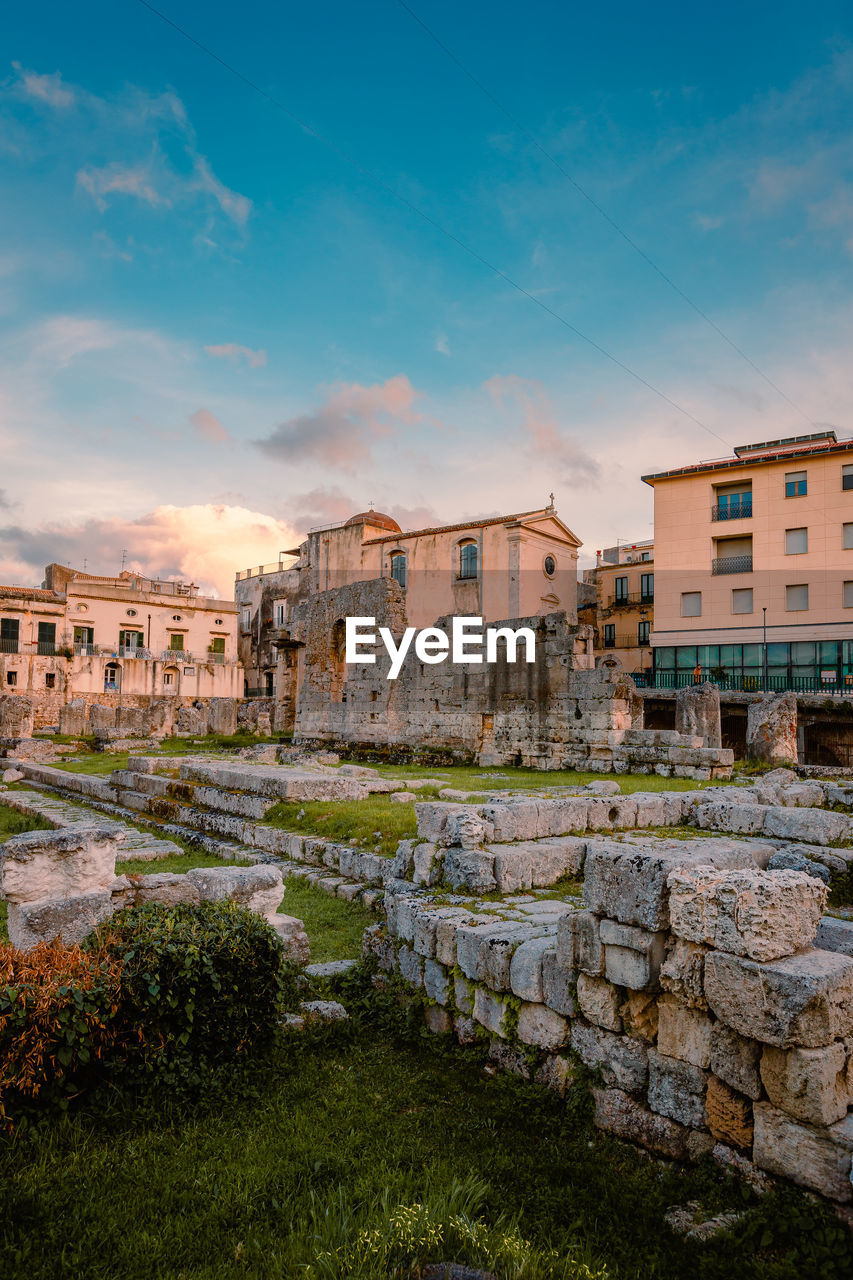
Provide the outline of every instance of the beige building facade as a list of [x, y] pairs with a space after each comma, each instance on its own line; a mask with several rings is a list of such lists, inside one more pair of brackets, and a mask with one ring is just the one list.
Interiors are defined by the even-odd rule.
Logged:
[[696, 671], [748, 690], [766, 688], [833, 692], [853, 688], [853, 440], [839, 441], [832, 430], [736, 448], [732, 457], [643, 477], [655, 494], [655, 623], [652, 637], [656, 682], [662, 686], [687, 682]]
[[633, 674], [648, 672], [652, 665], [651, 635], [654, 622], [654, 544], [651, 539], [634, 543], [624, 543], [596, 552], [596, 567], [584, 571], [583, 581], [595, 588], [595, 600], [583, 614], [583, 620], [588, 621], [595, 627], [595, 665], [608, 664]]

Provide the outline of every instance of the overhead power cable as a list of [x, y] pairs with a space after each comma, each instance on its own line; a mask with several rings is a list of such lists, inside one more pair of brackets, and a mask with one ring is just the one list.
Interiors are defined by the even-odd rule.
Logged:
[[579, 194], [682, 300], [712, 328], [724, 342], [742, 358], [757, 374], [811, 426], [817, 426], [806, 412], [766, 373], [758, 365], [649, 255], [539, 141], [535, 135], [480, 81], [447, 45], [404, 0], [395, 1], [412, 18], [455, 65], [529, 142], [551, 163]]
[[562, 315], [549, 306], [403, 194], [391, 186], [377, 173], [365, 166], [337, 144], [305, 121], [283, 103], [148, 1], [138, 0], [140, 4], [246, 86], [263, 98], [309, 135], [332, 151], [348, 165], [404, 206], [515, 290], [616, 366], [696, 425], [729, 447], [730, 443], [691, 412], [620, 359]]

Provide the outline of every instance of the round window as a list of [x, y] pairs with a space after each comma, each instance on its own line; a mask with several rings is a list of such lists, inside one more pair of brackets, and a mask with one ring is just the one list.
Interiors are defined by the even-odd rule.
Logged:
[[221, 619], [216, 619], [215, 621], [215, 625], [218, 626], [222, 626], [223, 624], [223, 620]]
[[181, 620], [181, 615], [172, 615], [172, 620], [176, 622], [180, 622]]
[[137, 616], [137, 610], [131, 608], [126, 611], [127, 616], [132, 617]]
[[84, 612], [88, 611], [88, 606], [84, 603], [79, 603], [76, 607], [77, 611]]
[[556, 569], [556, 562], [553, 556], [549, 555], [545, 557], [544, 564], [544, 572], [549, 578], [554, 576]]

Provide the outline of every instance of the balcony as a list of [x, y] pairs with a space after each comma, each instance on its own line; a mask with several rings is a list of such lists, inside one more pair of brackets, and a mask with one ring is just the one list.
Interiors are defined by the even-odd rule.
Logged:
[[723, 505], [719, 503], [711, 507], [711, 520], [716, 522], [750, 518], [753, 514], [752, 498], [749, 496], [736, 503], [731, 502]]
[[37, 654], [40, 656], [56, 656], [56, 645], [55, 641], [37, 641]]
[[605, 608], [612, 609], [644, 606], [649, 607], [654, 604], [654, 591], [649, 592], [642, 592], [625, 595], [614, 596], [606, 603]]
[[181, 649], [168, 649], [161, 651], [159, 656], [161, 661], [169, 661], [187, 664], [192, 664], [194, 661], [194, 655], [189, 651]]
[[75, 656], [82, 657], [91, 657], [99, 655], [100, 649], [98, 645], [92, 644], [75, 643], [73, 647]]
[[721, 575], [749, 573], [753, 572], [753, 555], [738, 555], [737, 556], [721, 557], [712, 560], [712, 575], [717, 576]]
[[19, 651], [19, 642], [17, 639], [3, 638], [0, 641], [0, 653], [7, 654], [17, 654]]

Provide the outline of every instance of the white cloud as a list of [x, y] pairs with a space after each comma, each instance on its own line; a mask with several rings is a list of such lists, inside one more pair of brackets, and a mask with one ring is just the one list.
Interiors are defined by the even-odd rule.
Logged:
[[63, 110], [74, 106], [75, 94], [63, 85], [60, 73], [40, 74], [24, 69], [19, 62], [13, 62], [12, 66], [19, 74], [18, 90], [24, 96], [41, 101], [52, 107]]
[[116, 161], [101, 168], [88, 167], [80, 170], [76, 176], [77, 187], [89, 193], [100, 211], [105, 212], [109, 206], [104, 196], [114, 194], [135, 197], [148, 204], [169, 206], [172, 202], [157, 191], [150, 163], [144, 162], [131, 166]]
[[444, 331], [437, 334], [434, 345], [435, 351], [446, 356], [450, 356], [451, 352], [448, 335]]
[[265, 349], [254, 350], [248, 347], [233, 343], [215, 345], [206, 345], [203, 350], [209, 355], [215, 358], [224, 359], [235, 365], [244, 360], [249, 368], [257, 368], [265, 365], [267, 361], [267, 353]]

